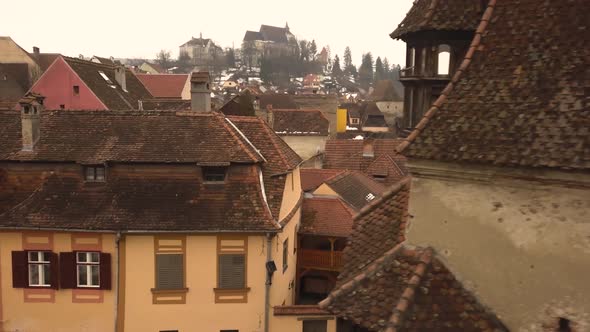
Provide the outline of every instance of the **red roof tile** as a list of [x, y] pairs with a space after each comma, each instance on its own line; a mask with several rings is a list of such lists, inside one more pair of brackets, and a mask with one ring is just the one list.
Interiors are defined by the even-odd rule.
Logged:
[[354, 211], [338, 198], [323, 198], [315, 197], [313, 198], [304, 198], [303, 205], [300, 233], [325, 236], [348, 237], [352, 230], [353, 219]]
[[343, 170], [325, 169], [301, 169], [300, 173], [302, 190], [306, 192], [312, 191], [316, 189], [321, 185], [327, 180], [332, 177], [344, 171]]
[[[587, 100], [590, 77], [590, 34], [579, 32], [588, 30], [587, 14], [590, 10], [590, 3], [584, 0], [562, 1], [511, 1], [497, 2], [491, 1], [460, 69], [441, 97], [437, 100], [409, 137], [398, 149], [413, 158], [445, 161], [478, 163], [512, 167], [535, 167], [590, 170], [590, 105]], [[549, 17], [544, 17], [545, 13], [555, 13]]]
[[9, 160], [54, 161], [73, 161], [81, 163], [101, 163], [109, 161], [186, 163], [215, 162], [255, 163], [264, 161], [258, 151], [219, 113], [209, 113], [157, 111], [77, 111], [43, 111], [40, 117], [40, 138], [33, 152], [22, 151], [21, 138], [21, 118], [19, 112], [11, 111], [0, 112], [0, 131], [2, 139], [0, 146], [0, 159]]
[[189, 74], [136, 74], [137, 77], [155, 98], [182, 98], [182, 92], [186, 85], [189, 78]]
[[320, 110], [304, 109], [272, 109], [272, 127], [275, 132], [280, 135], [299, 136], [329, 136], [329, 121]]

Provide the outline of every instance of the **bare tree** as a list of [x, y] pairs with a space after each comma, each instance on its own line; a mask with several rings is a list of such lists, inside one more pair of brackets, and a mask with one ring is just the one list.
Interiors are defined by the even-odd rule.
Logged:
[[157, 53], [156, 58], [156, 62], [160, 65], [165, 69], [169, 69], [171, 62], [171, 52], [163, 49]]

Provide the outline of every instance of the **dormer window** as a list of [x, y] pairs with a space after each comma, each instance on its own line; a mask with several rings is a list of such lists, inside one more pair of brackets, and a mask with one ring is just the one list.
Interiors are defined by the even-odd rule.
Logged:
[[106, 171], [104, 166], [86, 166], [85, 169], [85, 181], [90, 182], [105, 182], [106, 180]]
[[227, 167], [202, 167], [203, 177], [203, 178], [205, 182], [214, 183], [223, 183], [225, 180], [226, 175]]

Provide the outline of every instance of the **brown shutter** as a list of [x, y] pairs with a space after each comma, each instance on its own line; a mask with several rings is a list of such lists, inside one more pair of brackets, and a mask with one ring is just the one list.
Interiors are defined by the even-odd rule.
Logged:
[[218, 287], [222, 289], [241, 289], [245, 288], [245, 255], [241, 254], [223, 254], [219, 256], [219, 274]]
[[56, 289], [60, 288], [59, 287], [59, 270], [58, 257], [57, 253], [49, 252], [50, 258], [50, 282], [51, 288]]
[[63, 289], [72, 289], [77, 287], [77, 283], [76, 279], [77, 277], [75, 253], [73, 252], [60, 252], [60, 287]]
[[111, 273], [111, 255], [108, 253], [100, 253], [100, 289], [110, 290], [111, 288], [111, 282], [112, 278]]
[[12, 251], [12, 268], [13, 288], [24, 288], [28, 287], [28, 265], [27, 252], [23, 251]]

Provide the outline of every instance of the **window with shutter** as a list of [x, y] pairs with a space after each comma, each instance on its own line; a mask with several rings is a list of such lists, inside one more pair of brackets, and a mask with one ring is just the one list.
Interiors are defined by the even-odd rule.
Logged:
[[12, 270], [13, 288], [23, 288], [28, 287], [28, 263], [27, 252], [23, 251], [12, 251]]
[[218, 288], [223, 289], [241, 289], [245, 288], [245, 255], [241, 254], [221, 254], [219, 257], [219, 264], [218, 262], [219, 269], [218, 274], [219, 278], [218, 283]]
[[156, 254], [156, 289], [162, 290], [184, 289], [184, 273], [183, 254]]
[[325, 320], [304, 320], [303, 323], [303, 332], [326, 332], [327, 330], [327, 321]]
[[288, 268], [288, 239], [286, 239], [283, 243], [283, 274]]

